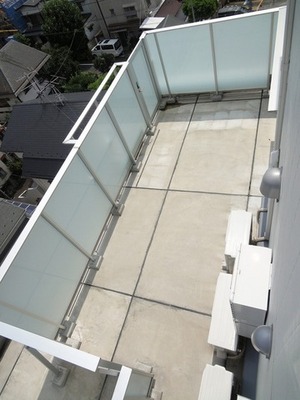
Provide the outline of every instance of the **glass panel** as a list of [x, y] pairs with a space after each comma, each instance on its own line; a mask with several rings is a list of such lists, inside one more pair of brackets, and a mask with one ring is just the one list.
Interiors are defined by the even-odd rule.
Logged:
[[69, 234], [74, 239], [91, 255], [94, 247], [111, 209], [111, 204], [94, 179], [77, 155], [75, 156], [45, 207], [45, 213]]
[[41, 217], [36, 222], [30, 233], [9, 269], [0, 284], [0, 307], [1, 321], [50, 338], [54, 338], [86, 266], [88, 259], [72, 245]]
[[209, 27], [210, 25], [207, 24], [183, 29], [169, 30], [162, 32], [158, 32], [157, 36], [170, 88], [172, 93], [192, 93], [214, 91], [215, 87]]
[[150, 386], [153, 378], [151, 376], [144, 374], [138, 372], [138, 371], [136, 372], [132, 372], [129, 380], [126, 392], [124, 399], [131, 399], [136, 397], [141, 398], [145, 398], [146, 400], [146, 397], [149, 393]]
[[141, 46], [136, 52], [135, 56], [132, 60], [132, 66], [136, 75], [138, 82], [139, 86], [141, 89], [141, 93], [144, 99], [150, 116], [153, 116], [157, 106], [158, 102], [155, 90], [154, 89], [153, 84], [143, 52]]
[[156, 78], [156, 81], [159, 87], [159, 89], [162, 95], [168, 95], [168, 90], [165, 79], [160, 59], [155, 40], [155, 37], [153, 33], [152, 34], [148, 33], [145, 37], [144, 39], [146, 50], [147, 48], [147, 53], [152, 70]]
[[135, 94], [127, 74], [125, 73], [119, 81], [113, 92], [108, 100], [108, 102], [120, 127], [127, 144], [134, 155], [146, 130], [147, 126]]
[[269, 81], [269, 69], [271, 14], [264, 14], [259, 16], [246, 17], [219, 22], [213, 24], [217, 68], [218, 84], [219, 90], [251, 89], [252, 88], [266, 88]]
[[110, 118], [106, 110], [103, 109], [91, 129], [88, 135], [82, 144], [80, 148], [91, 166], [96, 175], [107, 191], [114, 200], [116, 199], [125, 178], [132, 163]]

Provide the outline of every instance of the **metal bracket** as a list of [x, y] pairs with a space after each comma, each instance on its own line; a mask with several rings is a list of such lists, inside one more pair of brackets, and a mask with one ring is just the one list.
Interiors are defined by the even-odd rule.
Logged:
[[223, 94], [219, 92], [217, 93], [212, 93], [210, 97], [212, 102], [221, 101], [223, 98]]
[[125, 206], [124, 205], [123, 203], [119, 203], [118, 205], [113, 207], [112, 212], [113, 215], [116, 216], [121, 216]]
[[154, 136], [156, 132], [156, 128], [155, 126], [151, 126], [146, 132], [146, 135], [149, 136]]
[[54, 376], [53, 380], [52, 381], [53, 384], [59, 387], [63, 387], [65, 384], [67, 379], [70, 372], [70, 369], [61, 366], [57, 366], [58, 371], [59, 369], [59, 374]]
[[87, 266], [91, 269], [99, 270], [101, 264], [104, 258], [103, 255], [98, 254], [98, 253], [99, 252], [95, 251], [92, 256], [92, 261], [91, 259]]
[[60, 335], [66, 338], [70, 338], [72, 335], [76, 326], [76, 323], [70, 320], [66, 320], [68, 319], [64, 320], [62, 324], [63, 328], [60, 329], [59, 332]]
[[141, 161], [134, 163], [131, 169], [131, 172], [139, 172], [141, 167], [142, 163]]

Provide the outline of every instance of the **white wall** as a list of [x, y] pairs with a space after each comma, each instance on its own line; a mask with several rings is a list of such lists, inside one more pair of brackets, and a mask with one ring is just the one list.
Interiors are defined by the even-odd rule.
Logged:
[[295, 400], [300, 398], [300, 117], [299, 113], [300, 107], [300, 48], [299, 44], [300, 32], [300, 4], [296, 0], [296, 8], [294, 18], [294, 25], [286, 103], [280, 149], [280, 165], [283, 169], [282, 176], [282, 183], [280, 199], [275, 208], [274, 222], [271, 234], [271, 245], [274, 257], [273, 264], [273, 273], [269, 313], [267, 324], [273, 324], [273, 340], [271, 357], [268, 361], [263, 355], [260, 359], [257, 392], [257, 400]]

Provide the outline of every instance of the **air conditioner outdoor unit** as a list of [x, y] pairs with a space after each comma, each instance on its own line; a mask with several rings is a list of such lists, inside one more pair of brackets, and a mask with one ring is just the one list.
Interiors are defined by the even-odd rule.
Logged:
[[232, 389], [234, 376], [232, 372], [227, 371], [224, 367], [217, 365], [212, 366], [212, 365], [207, 364], [203, 372], [198, 400], [231, 400], [231, 395]]
[[241, 245], [240, 251], [236, 259], [232, 279], [230, 301], [232, 312], [236, 325], [238, 334], [245, 337], [250, 338], [253, 331], [260, 325], [264, 324], [268, 305], [268, 301], [271, 278], [271, 262], [272, 252], [270, 248], [248, 245]]
[[224, 251], [226, 265], [228, 272], [232, 273], [236, 257], [240, 249], [241, 244], [249, 244], [250, 240], [252, 221], [252, 213], [242, 210], [232, 210], [229, 216], [228, 221], [226, 233], [225, 244], [225, 253]]
[[232, 275], [227, 273], [221, 272], [218, 277], [215, 293], [212, 311], [212, 315], [208, 338], [208, 343], [214, 346], [218, 349], [223, 349], [227, 352], [236, 352], [237, 350], [238, 335], [235, 323], [233, 319], [232, 311], [230, 305], [230, 292]]

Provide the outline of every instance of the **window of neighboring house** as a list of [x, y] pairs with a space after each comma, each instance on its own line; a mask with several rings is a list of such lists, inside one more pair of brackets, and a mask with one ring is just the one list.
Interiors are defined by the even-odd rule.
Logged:
[[94, 27], [94, 24], [90, 24], [87, 28], [90, 32], [92, 32]]
[[0, 167], [0, 178], [1, 180], [5, 178], [7, 174], [7, 172], [3, 169]]
[[6, 156], [6, 154], [2, 154], [2, 157], [1, 155], [0, 159], [5, 165], [8, 161], [8, 160]]
[[136, 18], [137, 16], [137, 12], [135, 8], [135, 6], [123, 6], [124, 13], [127, 18], [127, 19]]
[[115, 15], [115, 11], [112, 7], [111, 9], [109, 9], [111, 16], [115, 16], [116, 14]]

